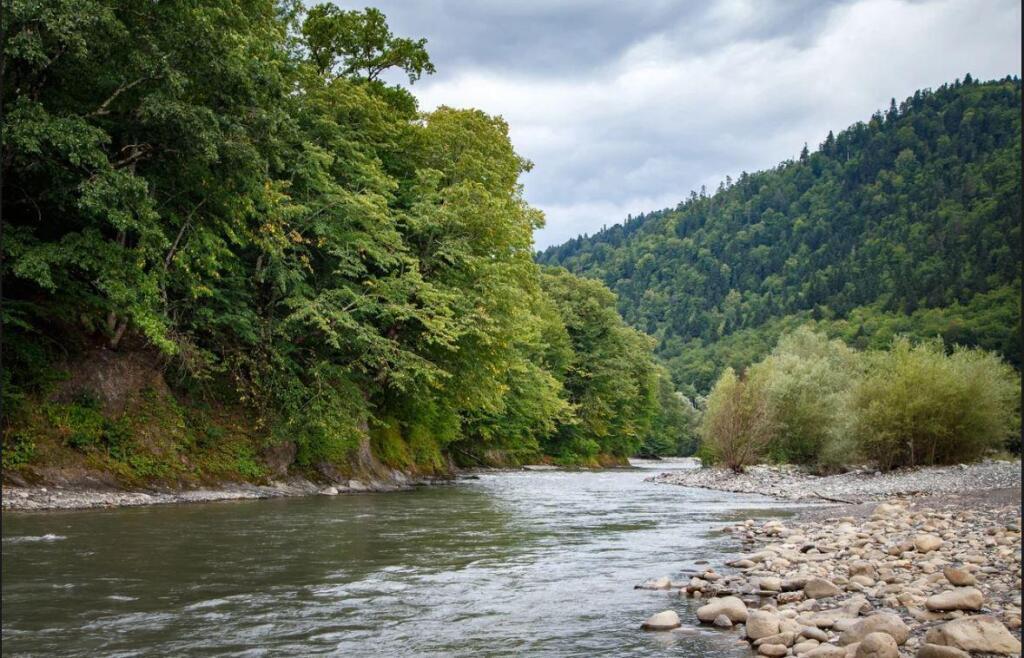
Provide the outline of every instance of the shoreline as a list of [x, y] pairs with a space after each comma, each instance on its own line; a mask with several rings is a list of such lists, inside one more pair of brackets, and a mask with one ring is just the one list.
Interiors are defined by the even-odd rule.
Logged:
[[904, 469], [883, 473], [870, 469], [860, 468], [836, 475], [816, 476], [792, 465], [760, 465], [748, 467], [743, 473], [738, 474], [724, 468], [701, 468], [664, 472], [646, 479], [650, 482], [747, 494], [758, 494], [789, 501], [823, 501], [852, 505], [884, 500], [896, 496], [941, 496], [1019, 488], [1021, 483], [1021, 461], [986, 461], [977, 463]]
[[[296, 477], [264, 484], [230, 482], [193, 488], [176, 488], [165, 486], [121, 488], [109, 483], [96, 484], [97, 480], [73, 480], [34, 485], [5, 482], [2, 488], [2, 511], [7, 512], [33, 512], [95, 509], [264, 499], [321, 495], [329, 496], [362, 493], [384, 493], [410, 490], [415, 487], [453, 482], [462, 479], [477, 479], [479, 474], [513, 472], [519, 473], [556, 471], [563, 472], [575, 472], [613, 470], [646, 470], [636, 466], [611, 466], [598, 469], [535, 464], [511, 468], [481, 467], [457, 470], [447, 477], [435, 476], [431, 477], [411, 476], [394, 470], [388, 479], [357, 480], [320, 484], [304, 478]], [[654, 463], [650, 460], [637, 460], [643, 463]]]
[[[676, 614], [671, 608], [646, 620], [648, 625], [666, 620], [684, 627], [710, 626], [723, 633], [723, 641], [746, 641], [757, 655], [841, 658], [958, 657], [1021, 654], [1021, 508], [1019, 479], [1003, 487], [1020, 468], [1020, 462], [990, 462], [963, 467], [918, 469], [879, 476], [862, 471], [838, 480], [794, 473], [789, 468], [761, 467], [745, 477], [714, 469], [658, 475], [648, 481], [744, 493], [759, 493], [783, 500], [820, 501], [824, 495], [844, 495], [848, 504], [808, 507], [785, 519], [747, 519], [724, 528], [745, 554], [714, 559], [675, 582], [667, 576], [641, 584], [644, 589], [677, 590], [680, 597], [695, 599], [694, 611]], [[862, 487], [855, 497], [846, 485]], [[765, 486], [752, 492], [757, 482]]]
[[298, 478], [266, 484], [238, 483], [225, 483], [215, 486], [190, 489], [177, 489], [162, 487], [125, 489], [54, 484], [35, 486], [11, 486], [4, 483], [2, 493], [2, 512], [37, 512], [78, 510], [252, 500], [320, 495], [331, 496], [362, 493], [379, 493], [409, 490], [415, 487], [450, 481], [443, 478], [415, 478], [402, 475], [389, 480], [350, 480], [346, 483], [318, 484], [306, 479]]

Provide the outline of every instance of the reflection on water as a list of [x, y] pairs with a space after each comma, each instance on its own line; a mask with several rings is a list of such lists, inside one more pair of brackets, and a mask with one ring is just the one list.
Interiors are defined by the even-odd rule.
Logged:
[[585, 656], [711, 656], [750, 655], [735, 633], [692, 628], [670, 633], [644, 633], [637, 629], [646, 616], [670, 606], [692, 620], [691, 603], [668, 593], [633, 590], [633, 585], [650, 577], [674, 575], [733, 547], [718, 529], [739, 510], [768, 514], [763, 498], [644, 483], [650, 469], [596, 472], [526, 472], [487, 474], [449, 486], [427, 487], [404, 493], [353, 495], [74, 512], [3, 513], [3, 655], [200, 655], [491, 656], [518, 655]]

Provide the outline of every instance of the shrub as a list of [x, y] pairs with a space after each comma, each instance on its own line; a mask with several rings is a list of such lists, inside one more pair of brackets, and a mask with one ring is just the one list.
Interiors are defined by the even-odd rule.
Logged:
[[974, 349], [958, 348], [949, 356], [938, 341], [912, 346], [905, 338], [898, 338], [888, 352], [876, 352], [869, 355], [869, 373], [854, 389], [851, 400], [851, 423], [853, 435], [865, 456], [886, 470], [903, 466], [954, 463], [975, 460], [1003, 446], [1005, 441], [1019, 430], [1019, 377], [1011, 367], [994, 354]]
[[752, 369], [747, 377], [737, 377], [732, 368], [728, 368], [719, 379], [709, 395], [701, 429], [705, 447], [713, 452], [715, 459], [735, 471], [741, 472], [745, 466], [758, 462], [763, 456], [776, 431], [776, 422], [772, 417], [764, 371], [758, 372]]
[[[750, 369], [765, 382], [772, 418], [775, 422], [775, 433], [767, 450], [772, 461], [805, 464], [816, 464], [831, 441], [845, 442], [837, 434], [843, 430], [839, 420], [849, 391], [861, 375], [863, 358], [838, 340], [829, 341], [826, 336], [804, 327], [782, 337], [772, 354]], [[838, 454], [833, 450], [829, 458], [834, 459]]]
[[2, 468], [5, 470], [16, 469], [29, 463], [35, 455], [36, 445], [29, 434], [22, 432], [13, 431], [6, 435], [2, 447]]

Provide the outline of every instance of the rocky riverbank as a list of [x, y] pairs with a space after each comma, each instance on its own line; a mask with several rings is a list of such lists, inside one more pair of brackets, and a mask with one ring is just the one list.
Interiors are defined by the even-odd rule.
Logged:
[[929, 496], [977, 491], [982, 492], [1019, 488], [1021, 483], [1021, 461], [987, 461], [977, 464], [906, 469], [884, 473], [864, 468], [829, 476], [815, 476], [795, 466], [751, 466], [741, 474], [720, 468], [704, 468], [663, 473], [648, 479], [653, 482], [734, 492], [760, 494], [791, 500], [826, 500], [835, 502], [856, 503], [884, 499], [891, 496]]
[[353, 480], [324, 486], [304, 479], [294, 479], [263, 485], [240, 483], [226, 483], [215, 488], [130, 490], [59, 485], [39, 486], [4, 486], [2, 492], [2, 510], [64, 510], [223, 501], [317, 495], [339, 495], [349, 493], [397, 491], [421, 484], [428, 484], [434, 480], [413, 479], [397, 471], [389, 480]]
[[759, 655], [847, 658], [947, 657], [1021, 655], [1021, 504], [966, 505], [955, 494], [939, 506], [934, 499], [894, 499], [874, 506], [867, 516], [842, 516], [848, 508], [834, 508], [834, 515], [759, 522], [747, 520], [728, 529], [750, 553], [727, 563], [695, 573], [688, 582], [673, 584], [666, 578], [643, 584], [648, 588], [679, 588], [679, 595], [708, 600], [696, 609], [695, 619], [681, 619], [670, 609], [646, 621], [645, 628], [665, 630], [684, 624], [709, 624], [732, 633], [739, 632]]

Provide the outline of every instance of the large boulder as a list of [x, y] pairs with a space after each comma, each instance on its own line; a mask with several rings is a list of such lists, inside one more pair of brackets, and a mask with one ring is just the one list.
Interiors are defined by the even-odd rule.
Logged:
[[705, 623], [713, 623], [716, 617], [722, 614], [726, 615], [734, 624], [739, 623], [746, 622], [748, 615], [747, 607], [743, 601], [737, 597], [733, 596], [718, 598], [713, 598], [706, 604], [698, 609], [696, 613], [699, 620]]
[[763, 610], [754, 610], [749, 612], [746, 622], [746, 633], [748, 640], [753, 641], [778, 634], [780, 629], [778, 616], [773, 613]]
[[677, 613], [672, 610], [665, 610], [649, 617], [642, 625], [642, 629], [647, 630], [659, 631], [670, 630], [681, 626], [681, 622]]
[[810, 578], [804, 586], [803, 590], [807, 598], [815, 599], [832, 597], [840, 593], [840, 589], [831, 582], [822, 578]]
[[925, 603], [926, 609], [934, 611], [967, 610], [975, 611], [980, 610], [984, 600], [984, 596], [978, 589], [971, 587], [959, 587], [953, 590], [948, 590], [928, 597]]
[[908, 639], [910, 632], [908, 627], [898, 615], [888, 612], [878, 612], [859, 620], [841, 634], [838, 641], [840, 645], [844, 646], [863, 641], [869, 635], [876, 632], [886, 633], [893, 637], [898, 645], [904, 644]]
[[899, 648], [895, 640], [891, 635], [881, 632], [874, 632], [867, 635], [858, 645], [855, 654], [855, 658], [900, 658]]
[[954, 620], [929, 630], [924, 638], [926, 643], [953, 647], [969, 652], [989, 653], [1011, 655], [1019, 655], [1021, 651], [1021, 642], [1011, 634], [999, 620], [989, 615], [975, 615]]

